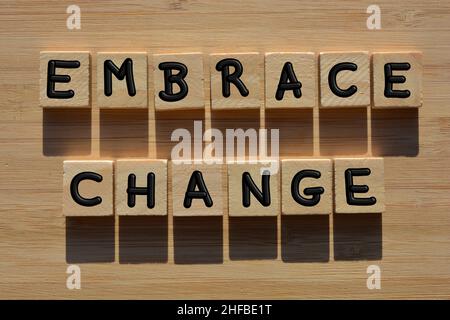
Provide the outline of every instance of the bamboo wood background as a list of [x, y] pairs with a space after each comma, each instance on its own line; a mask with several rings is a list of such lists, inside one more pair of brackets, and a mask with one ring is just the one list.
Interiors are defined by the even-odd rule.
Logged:
[[[382, 30], [372, 31], [366, 29], [366, 8], [373, 1], [289, 1], [255, 0], [231, 2], [206, 0], [142, 1], [17, 1], [3, 0], [0, 7], [0, 298], [396, 298], [450, 298], [450, 107], [450, 4], [446, 1], [376, 1], [382, 11]], [[62, 163], [64, 159], [105, 159], [127, 157], [167, 158], [170, 153], [170, 133], [175, 128], [192, 126], [192, 119], [204, 119], [207, 127], [252, 127], [281, 128], [281, 156], [293, 158], [299, 156], [368, 155], [385, 157], [386, 211], [383, 215], [347, 215], [270, 218], [172, 218], [153, 217], [149, 218], [62, 218]], [[39, 106], [39, 51], [44, 50], [89, 50], [94, 71], [96, 51], [146, 51], [151, 53], [214, 52], [324, 51], [341, 50], [392, 51], [418, 49], [424, 53], [424, 104], [420, 110], [372, 111], [366, 109], [313, 111], [210, 112], [209, 86], [206, 82], [207, 104], [205, 112], [155, 113], [152, 105], [149, 111], [98, 110], [95, 95], [95, 70], [92, 75], [92, 112], [80, 110], [42, 110]], [[70, 263], [79, 264], [82, 274], [82, 290], [66, 289], [66, 268]], [[66, 27], [66, 7], [74, 3], [81, 7], [82, 30], [69, 31]], [[382, 290], [368, 290], [366, 269], [371, 263], [381, 266]]]

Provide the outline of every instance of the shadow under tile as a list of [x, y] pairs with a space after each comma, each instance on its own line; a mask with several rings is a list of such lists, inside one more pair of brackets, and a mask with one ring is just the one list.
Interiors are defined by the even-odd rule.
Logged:
[[[171, 153], [174, 146], [181, 142], [181, 140], [171, 141], [171, 136], [174, 131], [178, 129], [184, 129], [188, 130], [191, 139], [190, 143], [191, 147], [191, 154], [190, 158], [194, 158], [194, 143], [199, 143], [203, 145], [203, 134], [205, 129], [205, 125], [204, 121], [205, 117], [204, 110], [189, 110], [188, 112], [166, 111], [156, 111], [155, 115], [156, 131], [156, 151], [158, 159], [171, 159]], [[195, 121], [201, 121], [201, 132], [200, 136], [194, 136], [194, 127]], [[176, 137], [177, 140], [182, 138]]]
[[[279, 129], [279, 156], [285, 158], [294, 158], [300, 156], [304, 156], [313, 155], [313, 109], [266, 109], [265, 114], [266, 129]], [[267, 134], [270, 138], [270, 133]]]
[[252, 260], [277, 259], [277, 217], [229, 217], [229, 244], [230, 260]]
[[66, 263], [72, 263], [107, 262], [113, 262], [115, 257], [114, 217], [66, 217]]
[[219, 216], [215, 217], [197, 217], [173, 217], [174, 256], [174, 260], [176, 264], [216, 264], [223, 263], [223, 217]]
[[319, 113], [320, 150], [320, 154], [324, 156], [329, 155], [363, 155], [367, 153], [368, 141], [367, 108], [332, 108], [328, 109], [320, 108]]
[[[236, 155], [238, 147], [237, 139], [234, 136], [233, 139], [227, 139], [227, 129], [235, 130], [241, 129], [245, 132], [249, 129], [255, 130], [256, 134], [256, 139], [258, 139], [258, 131], [260, 127], [260, 109], [248, 109], [246, 110], [213, 110], [211, 113], [211, 127], [220, 131], [223, 137], [223, 146], [222, 153], [224, 158], [231, 155], [227, 155], [226, 150], [226, 145], [229, 143], [233, 143], [234, 147], [234, 155]], [[245, 156], [246, 158], [250, 155], [249, 142], [249, 138], [246, 136], [245, 147]], [[258, 145], [258, 140], [256, 140], [256, 145]]]
[[102, 157], [122, 157], [126, 158], [135, 157], [148, 157], [148, 109], [102, 109], [100, 112], [100, 153]]
[[65, 109], [43, 108], [43, 139], [42, 143], [43, 149], [44, 156], [76, 156], [89, 155], [91, 152], [91, 108]]
[[380, 260], [382, 257], [382, 213], [369, 213], [367, 214], [334, 214], [333, 219], [334, 249], [334, 260]]
[[290, 216], [282, 215], [281, 220], [282, 243], [281, 247], [282, 253], [282, 260], [285, 262], [328, 262], [330, 253], [329, 222], [329, 215], [295, 215]]
[[163, 263], [168, 261], [168, 216], [121, 216], [119, 219], [119, 263]]
[[418, 155], [419, 151], [419, 131], [418, 108], [400, 108], [396, 109], [371, 109], [372, 141], [372, 152], [374, 156], [408, 156], [413, 157]]

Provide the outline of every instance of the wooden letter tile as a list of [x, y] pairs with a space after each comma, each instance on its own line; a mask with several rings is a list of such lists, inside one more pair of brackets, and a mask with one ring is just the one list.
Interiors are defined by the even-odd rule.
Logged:
[[[157, 215], [162, 216], [167, 215], [167, 160], [152, 160], [141, 159], [137, 160], [117, 160], [115, 171], [115, 210], [118, 215]], [[128, 188], [136, 188], [140, 189], [141, 194], [134, 193]], [[144, 188], [148, 188], [147, 194], [142, 194]]]
[[422, 80], [423, 74], [422, 53], [418, 52], [405, 52], [401, 53], [373, 53], [373, 90], [374, 108], [379, 108], [414, 107], [420, 107], [422, 104]]
[[[239, 54], [210, 54], [210, 61], [211, 85], [211, 93], [212, 109], [256, 109], [260, 108], [262, 102], [263, 82], [263, 67], [264, 63], [262, 54], [257, 53], [243, 53]], [[228, 74], [233, 78], [235, 83], [238, 83], [241, 90], [233, 82], [228, 85], [223, 85], [222, 76]], [[240, 73], [239, 79], [235, 76]]]
[[[187, 164], [180, 161], [171, 161], [172, 193], [173, 215], [176, 216], [219, 216], [223, 215], [224, 207], [224, 202], [226, 198], [226, 190], [223, 183], [225, 174], [225, 166], [221, 164], [187, 163]], [[197, 198], [191, 193], [188, 197], [187, 191], [193, 191], [195, 192], [207, 190], [207, 193], [204, 193], [201, 198]]]
[[[196, 109], [200, 108], [204, 108], [204, 80], [203, 57], [202, 53], [188, 53], [184, 54], [158, 54], [153, 56], [154, 66], [155, 106], [156, 110]], [[167, 89], [165, 82], [165, 73], [171, 76], [175, 76], [175, 80], [171, 82], [167, 80]], [[176, 75], [180, 75], [178, 79]]]
[[[315, 106], [317, 93], [317, 81], [316, 54], [308, 52], [306, 53], [267, 53], [265, 57], [265, 107], [269, 109], [272, 108], [311, 108]], [[290, 84], [292, 85], [298, 82], [299, 87], [291, 89], [283, 88], [283, 84]]]
[[63, 216], [110, 216], [114, 214], [113, 207], [113, 161], [64, 161], [63, 190]]
[[[384, 158], [340, 158], [335, 160], [335, 213], [379, 213], [384, 212], [385, 208], [384, 168]], [[368, 192], [364, 191], [368, 186]]]
[[370, 58], [368, 52], [326, 52], [320, 54], [320, 72], [321, 94], [321, 107], [362, 107], [370, 105]]
[[333, 203], [332, 196], [333, 174], [332, 161], [328, 159], [290, 159], [288, 160], [282, 160], [282, 179], [281, 183], [282, 187], [282, 214], [287, 215], [320, 214], [330, 214], [333, 209]]
[[[237, 162], [232, 163], [228, 163], [228, 194], [229, 216], [277, 216], [280, 212], [280, 196], [279, 173], [275, 172], [264, 176], [261, 173], [261, 169], [271, 168], [270, 163], [264, 162], [251, 163]], [[253, 184], [255, 193], [260, 193], [262, 199], [257, 199], [254, 193], [248, 190], [253, 190], [248, 187]], [[269, 187], [269, 192], [265, 192], [264, 183]], [[247, 188], [243, 188], [244, 184]]]
[[[90, 107], [90, 56], [89, 52], [76, 52], [44, 51], [40, 53], [40, 106], [45, 107]], [[62, 76], [68, 79], [56, 79]], [[71, 80], [66, 83], [60, 80]]]
[[[147, 53], [97, 53], [97, 103], [100, 108], [147, 108]], [[110, 88], [107, 84], [111, 78], [111, 83]], [[107, 75], [105, 78], [105, 70], [107, 70]], [[107, 76], [110, 72], [111, 77]], [[113, 73], [116, 72], [118, 76]]]

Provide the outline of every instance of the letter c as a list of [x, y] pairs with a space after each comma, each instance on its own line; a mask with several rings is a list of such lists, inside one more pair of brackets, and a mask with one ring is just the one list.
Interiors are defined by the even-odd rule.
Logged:
[[86, 180], [92, 180], [99, 183], [103, 180], [102, 175], [92, 172], [81, 172], [73, 177], [70, 186], [70, 192], [73, 199], [76, 203], [82, 206], [89, 207], [96, 206], [102, 202], [102, 197], [98, 196], [91, 198], [85, 198], [80, 195], [78, 187], [81, 181]]

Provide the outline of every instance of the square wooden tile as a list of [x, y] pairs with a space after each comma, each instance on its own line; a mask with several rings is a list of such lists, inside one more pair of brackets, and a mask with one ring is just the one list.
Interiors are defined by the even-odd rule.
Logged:
[[[264, 177], [261, 173], [261, 169], [270, 167], [270, 164], [261, 162], [251, 163], [238, 161], [233, 163], [228, 163], [228, 194], [229, 216], [277, 216], [280, 212], [280, 191], [279, 172], [274, 172]], [[252, 192], [247, 193], [243, 187], [244, 181], [246, 186], [250, 186], [252, 181], [261, 194], [261, 203]], [[264, 192], [263, 181], [268, 182], [269, 192]], [[245, 201], [247, 197], [250, 201]]]
[[[117, 215], [132, 215], [136, 216], [145, 215], [153, 215], [162, 216], [167, 215], [167, 160], [149, 159], [138, 159], [136, 160], [122, 159], [116, 161], [115, 176], [115, 211]], [[126, 192], [129, 187], [134, 188], [140, 188], [137, 190], [130, 189], [129, 191], [138, 191], [138, 194]]]
[[[97, 105], [101, 108], [117, 108], [121, 109], [134, 108], [147, 108], [147, 92], [148, 88], [147, 83], [148, 68], [147, 61], [147, 53], [143, 52], [127, 53], [113, 53], [101, 52], [97, 54]], [[105, 76], [105, 61], [107, 61], [108, 70], [112, 68], [119, 73], [122, 80], [118, 79], [114, 73], [111, 73], [111, 90], [105, 89], [105, 80], [110, 78]], [[127, 82], [127, 69], [132, 71], [133, 79]]]
[[370, 105], [370, 58], [368, 52], [322, 52], [320, 56], [321, 107], [362, 107]]
[[45, 107], [75, 107], [79, 108], [83, 107], [90, 108], [90, 52], [41, 51], [40, 54], [40, 106]]
[[282, 161], [281, 197], [282, 209], [282, 214], [287, 215], [326, 214], [330, 214], [333, 210], [333, 201], [332, 197], [333, 191], [333, 167], [331, 159], [287, 159]]
[[85, 161], [64, 161], [63, 188], [63, 216], [110, 216], [114, 214], [113, 205], [113, 161], [108, 161], [104, 160], [94, 161], [87, 160]]
[[[261, 107], [263, 96], [264, 60], [262, 55], [258, 53], [243, 53], [231, 54], [210, 54], [211, 90], [211, 105], [212, 109], [258, 109]], [[229, 91], [223, 86], [222, 76], [224, 72], [220, 70], [228, 71], [230, 76], [240, 74], [239, 78], [240, 82], [236, 78], [235, 83], [243, 83], [240, 91], [236, 85], [230, 82]]]
[[[203, 57], [202, 53], [185, 53], [183, 54], [157, 54], [153, 56], [154, 66], [155, 106], [156, 110], [198, 109], [205, 107], [204, 76]], [[169, 81], [166, 89], [165, 80], [165, 73], [175, 76], [182, 75], [181, 80], [177, 78], [171, 86]], [[186, 88], [181, 88], [177, 81], [185, 81], [180, 83], [182, 87], [186, 84]]]
[[384, 53], [374, 53], [372, 57], [373, 61], [373, 108], [419, 107], [422, 105], [423, 93], [422, 83], [423, 73], [422, 52], [394, 52]]
[[[171, 161], [172, 193], [173, 216], [222, 216], [224, 211], [224, 202], [226, 198], [226, 189], [224, 188], [225, 170], [225, 166], [221, 164], [209, 164], [192, 162], [187, 164], [180, 161]], [[207, 198], [193, 198], [189, 201], [187, 195], [189, 185], [193, 187], [192, 191], [202, 191], [207, 190]]]
[[[334, 160], [335, 176], [335, 213], [379, 213], [384, 212], [385, 208], [384, 166], [384, 158], [338, 158]], [[350, 189], [353, 184], [353, 190]], [[367, 192], [363, 192], [368, 188]]]
[[[265, 108], [269, 109], [276, 108], [312, 108], [315, 106], [317, 97], [317, 58], [315, 53], [307, 52], [304, 53], [298, 52], [292, 53], [266, 53], [265, 58]], [[294, 85], [298, 85], [292, 88], [287, 88], [286, 84]]]

